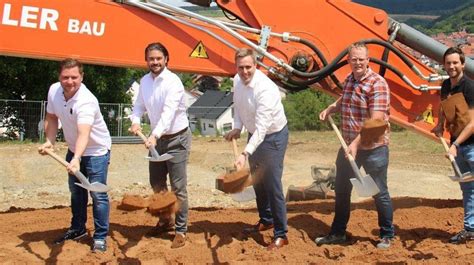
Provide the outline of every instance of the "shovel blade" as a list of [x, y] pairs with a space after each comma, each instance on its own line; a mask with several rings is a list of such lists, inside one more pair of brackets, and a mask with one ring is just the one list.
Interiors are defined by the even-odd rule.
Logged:
[[145, 157], [151, 162], [159, 162], [166, 161], [173, 158], [173, 156], [167, 153], [163, 154], [157, 157]]
[[360, 178], [351, 178], [350, 180], [357, 193], [360, 197], [371, 197], [379, 193], [380, 191], [374, 180], [368, 175], [359, 179]]
[[75, 183], [75, 185], [76, 185], [90, 191], [95, 192], [107, 192], [111, 189], [103, 183], [95, 182], [90, 184], [88, 183]]
[[231, 194], [231, 198], [235, 201], [240, 202], [245, 202], [253, 200], [256, 198], [255, 190], [254, 190], [253, 186], [249, 186], [241, 192]]

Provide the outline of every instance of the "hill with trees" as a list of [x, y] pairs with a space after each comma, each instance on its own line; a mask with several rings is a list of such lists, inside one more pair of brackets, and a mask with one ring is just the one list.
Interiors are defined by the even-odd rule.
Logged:
[[447, 33], [457, 31], [464, 29], [470, 33], [474, 33], [474, 4], [470, 4], [459, 8], [455, 13], [443, 16], [442, 16], [434, 21], [430, 25], [420, 28], [421, 30], [430, 35], [443, 32], [443, 33]]
[[415, 0], [417, 1], [411, 0], [353, 0], [353, 2], [359, 3], [365, 5], [374, 7], [385, 10], [388, 14], [413, 14], [436, 15], [441, 15], [448, 14], [459, 7], [474, 3], [474, 0]]

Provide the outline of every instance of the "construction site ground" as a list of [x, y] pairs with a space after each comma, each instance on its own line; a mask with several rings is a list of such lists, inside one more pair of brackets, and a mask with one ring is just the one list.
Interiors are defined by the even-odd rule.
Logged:
[[[92, 211], [89, 207], [88, 224], [89, 236], [77, 242], [73, 241], [54, 246], [53, 241], [68, 228], [70, 221], [69, 194], [65, 169], [53, 159], [37, 154], [37, 143], [0, 143], [0, 260], [1, 264], [26, 263], [134, 263], [157, 264], [196, 263], [337, 263], [408, 263], [419, 262], [468, 264], [474, 260], [474, 241], [458, 245], [448, 244], [448, 238], [463, 228], [463, 210], [459, 185], [447, 177], [452, 174], [449, 162], [444, 156], [441, 144], [414, 134], [408, 131], [393, 133], [390, 148], [389, 189], [394, 201], [394, 221], [397, 236], [389, 250], [378, 250], [375, 246], [378, 235], [377, 215], [372, 199], [362, 199], [353, 194], [353, 208], [348, 228], [349, 244], [317, 247], [313, 239], [329, 232], [333, 214], [334, 200], [330, 198], [288, 203], [288, 229], [289, 245], [275, 252], [268, 252], [265, 247], [271, 242], [272, 230], [246, 238], [240, 231], [258, 221], [255, 202], [239, 203], [215, 189], [215, 178], [233, 164], [232, 146], [221, 138], [194, 137], [188, 170], [189, 216], [188, 238], [185, 248], [170, 249], [173, 232], [157, 237], [146, 237], [147, 232], [156, 224], [157, 219], [144, 210], [124, 211], [117, 208], [124, 194], [150, 195], [146, 149], [141, 145], [113, 145], [107, 185], [113, 187], [109, 193], [112, 201], [108, 249], [105, 253], [95, 254], [90, 252], [91, 236], [93, 232]], [[334, 163], [339, 146], [334, 132], [292, 132], [285, 160], [283, 181], [285, 193], [289, 185], [306, 186], [312, 183], [311, 166], [329, 168]], [[63, 144], [58, 144], [56, 152], [63, 156], [68, 148]], [[243, 139], [238, 144], [243, 148]]]

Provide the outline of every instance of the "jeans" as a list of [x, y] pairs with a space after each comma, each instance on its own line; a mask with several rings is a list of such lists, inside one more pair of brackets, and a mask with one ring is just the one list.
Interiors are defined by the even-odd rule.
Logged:
[[[387, 146], [381, 146], [371, 150], [359, 150], [355, 159], [358, 167], [363, 166], [365, 170], [374, 180], [380, 191], [377, 195], [373, 196], [375, 202], [378, 215], [378, 224], [380, 228], [380, 238], [394, 238], [393, 213], [393, 208], [387, 185], [387, 173], [389, 158], [389, 151]], [[350, 209], [352, 185], [349, 179], [355, 175], [346, 156], [342, 148], [338, 152], [336, 163], [336, 176], [335, 191], [336, 195], [335, 204], [335, 216], [332, 224], [330, 233], [339, 235], [345, 233], [350, 216]]]
[[282, 188], [282, 184], [281, 180], [283, 171], [283, 162], [288, 142], [288, 127], [286, 126], [280, 131], [272, 134], [266, 135], [263, 142], [259, 145], [254, 153], [249, 156], [249, 161], [251, 173], [254, 180], [253, 186], [256, 194], [256, 201], [260, 219], [260, 222], [266, 225], [274, 224], [274, 238], [286, 238], [287, 228], [287, 213], [286, 204]]
[[[79, 231], [80, 230], [85, 230], [86, 226], [87, 216], [88, 192], [87, 190], [74, 184], [80, 181], [73, 175], [69, 175], [68, 183], [71, 194], [71, 205], [72, 211], [71, 230]], [[93, 237], [94, 240], [105, 240], [109, 230], [109, 214], [110, 208], [108, 194], [105, 192], [92, 192], [91, 190], [90, 194], [92, 198], [93, 206], [93, 212], [95, 231]], [[99, 156], [82, 156], [80, 164], [80, 170], [89, 181], [90, 183], [97, 182], [106, 184], [107, 180], [108, 167], [110, 160], [110, 150], [105, 155]], [[69, 149], [66, 157], [66, 161], [70, 161], [74, 155]]]
[[[464, 229], [471, 232], [474, 232], [474, 181], [469, 182], [460, 182], [460, 187], [462, 191], [463, 198], [464, 218]], [[474, 144], [469, 144], [471, 145], [460, 146], [456, 157], [456, 161], [462, 173], [469, 172], [474, 173]]]
[[[172, 191], [175, 192], [180, 204], [180, 209], [176, 212], [175, 225], [176, 232], [183, 233], [187, 233], [188, 207], [187, 180], [187, 166], [191, 145], [192, 135], [189, 129], [183, 133], [168, 139], [159, 139], [156, 148], [159, 154], [168, 153], [174, 157], [169, 160], [161, 162], [149, 162], [150, 184], [155, 192], [159, 192], [168, 190], [167, 183], [167, 176], [169, 173], [169, 177]], [[167, 223], [171, 217], [162, 215], [164, 216], [160, 216], [160, 222]]]

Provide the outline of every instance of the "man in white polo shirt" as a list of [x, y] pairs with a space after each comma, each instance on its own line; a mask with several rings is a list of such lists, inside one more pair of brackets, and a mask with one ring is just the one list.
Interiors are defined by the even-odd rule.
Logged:
[[[96, 182], [106, 184], [108, 167], [110, 158], [111, 138], [99, 108], [97, 99], [82, 82], [83, 78], [83, 68], [81, 63], [74, 59], [66, 59], [60, 63], [59, 74], [59, 81], [51, 86], [48, 93], [48, 100], [46, 117], [44, 125], [45, 126], [46, 142], [39, 149], [40, 154], [46, 154], [44, 149], [53, 148], [58, 130], [58, 122], [62, 122], [64, 136], [69, 148], [65, 159], [70, 163], [67, 169], [69, 173], [69, 187], [71, 194], [72, 219], [70, 227], [64, 235], [54, 242], [60, 244], [67, 240], [78, 240], [87, 234], [86, 227], [87, 215], [88, 191], [74, 184], [78, 181], [72, 173], [79, 169], [88, 178], [91, 183]], [[106, 239], [109, 228], [109, 200], [106, 192], [91, 192], [93, 203], [93, 213], [95, 229], [93, 237], [94, 241], [92, 252], [106, 252]]]
[[287, 234], [287, 219], [285, 199], [283, 193], [281, 180], [283, 171], [283, 162], [288, 142], [288, 132], [287, 121], [284, 111], [279, 90], [276, 84], [256, 68], [256, 53], [250, 49], [240, 49], [236, 52], [235, 59], [237, 74], [234, 78], [234, 129], [224, 136], [229, 141], [234, 138], [239, 138], [243, 125], [249, 131], [249, 139], [244, 151], [235, 162], [236, 168], [242, 168], [248, 158], [253, 179], [257, 205], [260, 219], [255, 225], [243, 231], [247, 234], [255, 233], [274, 228], [274, 240], [266, 249], [271, 250], [276, 250], [288, 244]]
[[145, 60], [150, 72], [141, 78], [139, 92], [133, 108], [133, 112], [130, 117], [132, 121], [131, 131], [135, 133], [140, 130], [140, 120], [143, 114], [147, 112], [151, 125], [152, 132], [145, 144], [146, 148], [154, 145], [159, 154], [170, 153], [174, 158], [161, 162], [149, 162], [149, 177], [151, 186], [156, 193], [167, 190], [167, 175], [169, 174], [171, 188], [178, 198], [180, 207], [176, 213], [175, 220], [168, 214], [162, 214], [156, 226], [148, 235], [153, 236], [175, 230], [175, 236], [171, 248], [178, 248], [185, 245], [187, 228], [188, 210], [187, 179], [186, 169], [189, 156], [192, 135], [189, 129], [189, 123], [186, 112], [184, 88], [178, 76], [167, 69], [167, 64], [169, 60], [169, 54], [166, 48], [160, 43], [151, 43], [145, 49]]

